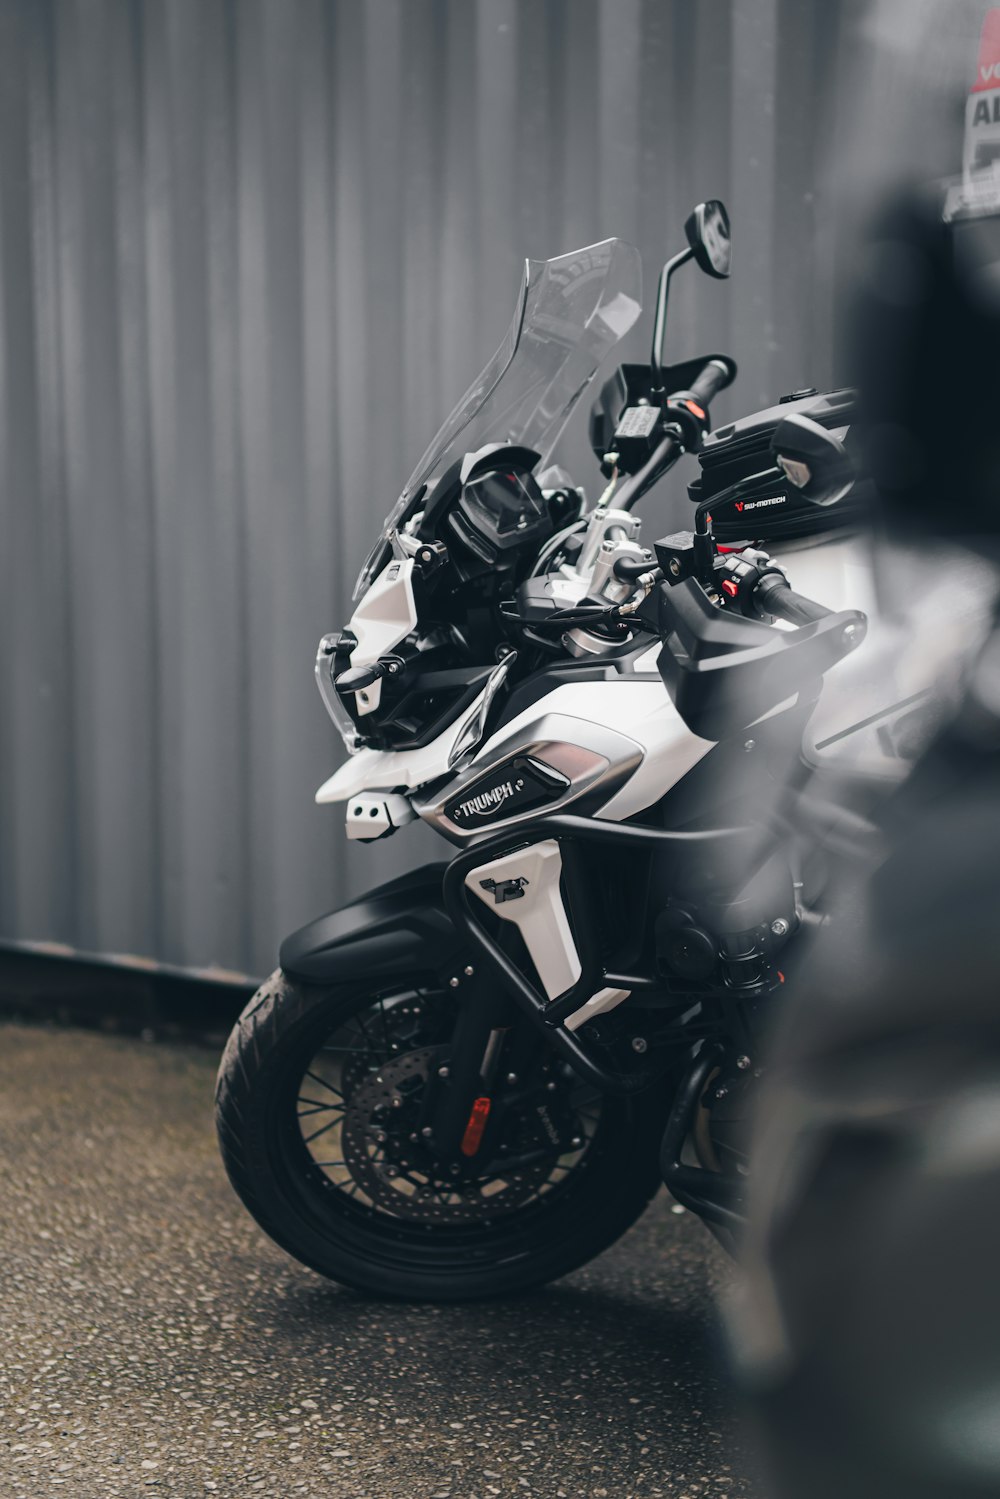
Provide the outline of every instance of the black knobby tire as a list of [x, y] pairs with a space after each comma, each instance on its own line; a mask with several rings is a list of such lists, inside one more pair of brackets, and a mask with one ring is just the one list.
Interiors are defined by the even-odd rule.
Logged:
[[296, 1108], [300, 1082], [316, 1049], [337, 1025], [371, 1003], [371, 996], [358, 986], [320, 989], [292, 982], [279, 971], [254, 995], [231, 1034], [220, 1064], [216, 1095], [217, 1128], [224, 1162], [233, 1186], [259, 1225], [275, 1242], [307, 1266], [347, 1286], [379, 1296], [415, 1300], [458, 1301], [501, 1295], [539, 1286], [586, 1263], [617, 1240], [641, 1214], [658, 1187], [657, 1151], [665, 1107], [655, 1092], [631, 1097], [603, 1096], [598, 1126], [577, 1164], [553, 1191], [517, 1211], [461, 1226], [399, 1222], [387, 1213], [361, 1208], [322, 1176], [304, 1145]]

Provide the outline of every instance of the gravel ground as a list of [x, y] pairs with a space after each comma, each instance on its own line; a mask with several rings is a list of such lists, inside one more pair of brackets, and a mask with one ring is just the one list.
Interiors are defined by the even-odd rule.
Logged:
[[3, 1359], [0, 1371], [0, 1494], [5, 1499], [103, 1499], [107, 1496], [321, 1496], [325, 1499], [463, 1499], [533, 1495], [556, 1499], [752, 1495], [748, 1460], [737, 1437], [711, 1300], [727, 1274], [724, 1258], [699, 1224], [661, 1198], [628, 1237], [598, 1261], [540, 1294], [463, 1308], [401, 1307], [360, 1299], [299, 1267], [261, 1235], [231, 1192], [217, 1155], [211, 1113], [215, 1057], [198, 1048], [10, 1024], [0, 1026], [0, 1153], [5, 1175], [0, 1256], [4, 1268]]

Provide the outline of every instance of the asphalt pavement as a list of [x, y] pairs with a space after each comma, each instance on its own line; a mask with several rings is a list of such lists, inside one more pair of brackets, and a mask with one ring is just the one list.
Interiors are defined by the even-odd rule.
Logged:
[[759, 1495], [734, 1415], [714, 1303], [729, 1273], [725, 1258], [695, 1219], [673, 1211], [665, 1193], [622, 1242], [587, 1268], [532, 1296], [469, 1307], [397, 1306], [362, 1299], [299, 1267], [261, 1234], [232, 1193], [217, 1155], [211, 1115], [216, 1058], [210, 1049], [81, 1031], [0, 1024], [0, 1158], [4, 1180], [0, 1234], [3, 1297], [0, 1333], [0, 1496], [4, 1499], [91, 1499], [160, 1494], [175, 1499], [261, 1495], [295, 1499], [524, 1499], [632, 1499]]

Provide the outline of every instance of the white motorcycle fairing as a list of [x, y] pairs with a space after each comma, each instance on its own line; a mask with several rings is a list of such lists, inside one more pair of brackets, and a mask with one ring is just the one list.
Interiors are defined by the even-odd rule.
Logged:
[[[555, 715], [567, 756], [579, 751], [569, 771], [546, 755], [542, 757], [575, 782], [572, 793], [548, 810], [559, 810], [579, 796], [580, 753], [605, 756], [609, 763], [601, 770], [608, 785], [608, 798], [595, 815], [620, 822], [654, 804], [712, 748], [712, 742], [691, 734], [674, 707], [655, 667], [660, 644], [652, 643], [648, 651], [635, 658], [632, 672], [610, 675], [606, 681], [563, 682], [493, 734], [472, 756], [456, 756], [456, 747], [482, 707], [482, 697], [438, 737], [420, 749], [392, 751], [358, 750], [318, 789], [317, 804], [344, 802], [364, 791], [417, 791], [450, 774], [453, 778], [439, 795], [419, 799], [418, 814], [455, 842], [469, 836], [443, 816], [443, 802], [518, 751], [537, 754], [539, 741], [557, 739], [551, 725], [540, 727], [542, 719]], [[870, 615], [872, 634], [877, 635], [877, 613], [872, 595], [870, 560], [863, 543], [849, 536], [794, 552], [794, 574], [807, 573], [809, 592], [834, 608], [861, 607]], [[825, 729], [835, 712], [849, 723], [859, 690], [858, 671], [875, 652], [871, 635], [864, 651], [838, 669], [841, 677], [851, 672], [851, 688], [846, 693], [835, 679], [824, 692], [819, 709]], [[881, 706], [893, 702], [893, 689], [883, 666], [877, 675]], [[359, 606], [365, 608], [382, 583], [381, 575]], [[590, 773], [582, 790], [592, 791], [597, 777]], [[356, 615], [350, 624], [360, 641]], [[492, 827], [508, 825], [499, 817]]]
[[[609, 797], [595, 814], [618, 822], [654, 804], [714, 746], [690, 732], [675, 709], [659, 676], [617, 676], [602, 682], [561, 683], [496, 732], [459, 768], [455, 766], [447, 787], [437, 796], [413, 799], [417, 814], [453, 841], [465, 841], [506, 827], [533, 814], [486, 818], [471, 829], [458, 826], [443, 809], [466, 789], [474, 786], [497, 765], [517, 755], [535, 756], [568, 780], [566, 795], [547, 804], [546, 811], [560, 810], [586, 792], [606, 784]], [[413, 790], [438, 780], [449, 771], [449, 755], [464, 726], [464, 720], [420, 750], [387, 752], [361, 750], [316, 792], [317, 803], [340, 803], [363, 791], [404, 787]]]
[[[356, 668], [370, 665], [393, 650], [417, 627], [418, 614], [413, 591], [414, 561], [408, 558], [393, 561], [386, 566], [359, 603], [352, 617], [351, 628], [358, 641], [351, 654], [351, 666]], [[372, 712], [379, 706], [381, 696], [381, 680], [377, 680], [368, 687], [357, 691], [355, 697], [359, 717]]]

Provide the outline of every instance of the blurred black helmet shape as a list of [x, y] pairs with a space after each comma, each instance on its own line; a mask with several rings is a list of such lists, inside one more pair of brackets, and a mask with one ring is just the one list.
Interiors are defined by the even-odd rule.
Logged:
[[865, 244], [854, 292], [852, 332], [857, 381], [860, 388], [866, 465], [880, 493], [886, 519], [897, 529], [963, 539], [1000, 537], [1000, 213], [971, 216], [946, 223], [938, 194], [912, 193], [882, 214]]

